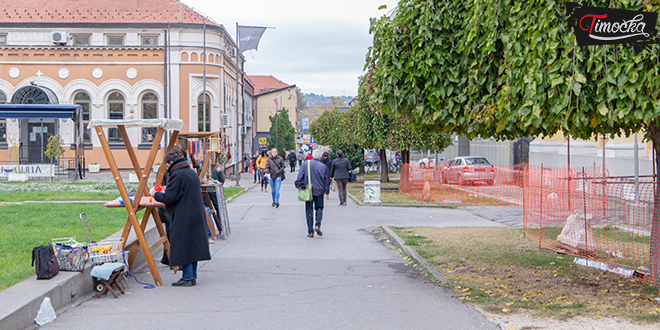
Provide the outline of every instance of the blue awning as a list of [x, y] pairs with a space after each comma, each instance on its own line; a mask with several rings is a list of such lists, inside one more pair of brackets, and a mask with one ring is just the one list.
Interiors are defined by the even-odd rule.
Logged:
[[0, 104], [0, 119], [15, 118], [19, 119], [34, 118], [42, 118], [46, 119], [59, 118], [65, 118], [74, 119], [76, 110], [83, 107], [80, 105], [65, 105], [43, 104]]

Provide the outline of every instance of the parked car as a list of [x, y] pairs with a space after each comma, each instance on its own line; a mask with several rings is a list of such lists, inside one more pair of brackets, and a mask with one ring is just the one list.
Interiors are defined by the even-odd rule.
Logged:
[[[436, 161], [437, 155], [434, 154], [427, 157], [423, 157], [418, 161], [418, 165], [422, 168], [431, 167], [435, 167], [436, 165]], [[446, 160], [443, 158], [439, 158], [437, 159], [440, 164], [441, 164]]]
[[366, 152], [364, 162], [365, 162], [365, 166], [370, 166], [372, 165], [379, 164], [380, 161], [379, 156], [377, 153], [373, 152]]
[[471, 183], [482, 182], [488, 185], [493, 185], [496, 173], [496, 168], [484, 157], [473, 156], [471, 157], [458, 157], [451, 160], [447, 164], [442, 170], [442, 179], [443, 183], [456, 183], [460, 185], [465, 185]]

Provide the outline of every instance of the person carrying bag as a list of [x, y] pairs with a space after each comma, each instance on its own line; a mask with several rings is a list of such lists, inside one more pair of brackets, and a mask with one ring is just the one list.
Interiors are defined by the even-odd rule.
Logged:
[[[305, 211], [308, 230], [308, 237], [313, 239], [315, 231], [318, 236], [324, 236], [320, 228], [323, 215], [325, 186], [326, 187], [330, 179], [328, 167], [320, 161], [323, 152], [317, 149], [313, 151], [313, 159], [305, 161], [308, 162], [302, 166], [294, 183], [295, 187], [299, 189], [298, 199], [305, 202]], [[308, 194], [312, 194], [310, 199]]]
[[308, 161], [307, 164], [308, 184], [306, 185], [302, 185], [298, 187], [298, 194], [297, 196], [299, 201], [307, 202], [312, 200], [312, 187], [310, 169], [311, 167], [310, 162], [312, 161]]

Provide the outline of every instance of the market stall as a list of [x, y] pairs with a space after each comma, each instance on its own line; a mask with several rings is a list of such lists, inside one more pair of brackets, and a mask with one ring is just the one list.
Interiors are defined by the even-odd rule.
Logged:
[[[130, 119], [120, 120], [104, 119], [90, 121], [89, 127], [95, 129], [121, 196], [120, 200], [109, 202], [104, 205], [108, 207], [125, 207], [128, 215], [121, 237], [125, 243], [132, 227], [135, 232], [138, 241], [132, 246], [128, 262], [129, 270], [132, 266], [139, 247], [142, 251], [156, 285], [163, 285], [150, 251], [162, 245], [167, 253], [169, 253], [169, 243], [162, 223], [158, 215], [157, 208], [164, 205], [151, 198], [147, 184], [159, 147], [165, 131], [173, 131], [166, 153], [172, 150], [180, 130], [183, 126], [183, 120], [157, 119], [148, 119], [136, 120]], [[157, 131], [149, 154], [142, 168], [126, 131], [126, 127], [156, 127]], [[130, 198], [119, 172], [112, 150], [127, 152], [139, 181], [134, 200]], [[108, 142], [104, 128], [118, 128], [126, 149], [111, 149]], [[144, 235], [145, 229], [150, 218], [154, 220], [160, 238], [149, 246]], [[160, 182], [165, 173], [165, 167], [161, 166], [155, 182]], [[137, 211], [145, 209], [142, 221], [138, 222]]]
[[[223, 188], [216, 183], [210, 180], [210, 174], [209, 163], [213, 164], [217, 161], [223, 159], [222, 139], [220, 137], [219, 133], [209, 132], [194, 132], [190, 133], [180, 133], [178, 136], [179, 143], [183, 148], [194, 167], [197, 169], [200, 181], [202, 185], [202, 194], [207, 204], [211, 211], [211, 217], [207, 213], [207, 224], [212, 236], [218, 236], [211, 221], [212, 218], [220, 235], [224, 238], [228, 237], [229, 233], [229, 227]], [[212, 196], [216, 197], [216, 203], [213, 203]], [[199, 161], [200, 157], [203, 160]]]

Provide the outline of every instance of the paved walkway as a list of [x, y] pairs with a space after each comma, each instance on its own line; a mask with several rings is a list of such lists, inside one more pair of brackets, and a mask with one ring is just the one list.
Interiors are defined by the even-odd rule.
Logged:
[[[183, 288], [170, 286], [181, 276], [158, 264], [165, 286], [145, 290], [131, 278], [128, 293], [114, 300], [109, 294], [99, 299], [91, 298], [60, 313], [55, 321], [42, 329], [274, 329], [500, 329], [479, 312], [451, 297], [451, 293], [436, 285], [428, 282], [396, 252], [383, 246], [366, 229], [378, 226], [503, 226], [497, 222], [464, 210], [433, 208], [403, 208], [356, 206], [352, 201], [340, 208], [336, 192], [326, 202], [322, 228], [324, 237], [307, 238], [303, 203], [297, 201], [293, 173], [283, 182], [279, 209], [271, 207], [270, 193], [264, 193], [247, 177], [240, 181], [242, 186], [253, 186], [249, 191], [228, 204], [232, 235], [226, 240], [220, 240], [210, 246], [213, 259], [199, 264], [197, 287]], [[151, 276], [144, 269], [136, 274], [141, 281], [152, 282]]]

